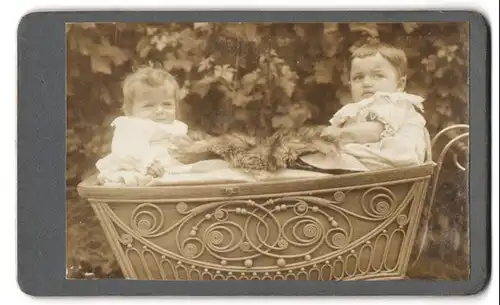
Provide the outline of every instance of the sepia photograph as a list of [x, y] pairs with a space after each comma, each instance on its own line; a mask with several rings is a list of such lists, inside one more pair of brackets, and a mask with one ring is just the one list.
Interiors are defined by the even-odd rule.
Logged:
[[470, 276], [469, 201], [468, 195], [469, 141], [469, 24], [465, 22], [332, 23], [215, 22], [161, 23], [66, 23], [66, 94], [67, 116], [66, 149], [66, 279], [195, 280], [305, 280], [336, 281], [380, 280], [468, 280]]

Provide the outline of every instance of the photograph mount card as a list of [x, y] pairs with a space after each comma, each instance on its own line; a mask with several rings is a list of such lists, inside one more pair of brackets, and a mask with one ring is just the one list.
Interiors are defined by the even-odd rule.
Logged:
[[[483, 174], [487, 167], [489, 90], [485, 73], [489, 58], [487, 25], [479, 14], [468, 12], [446, 12], [438, 17], [437, 12], [380, 12], [372, 16], [362, 13], [329, 12], [237, 12], [240, 16], [232, 21], [214, 12], [114, 12], [34, 13], [24, 18], [19, 27], [19, 85], [20, 95], [19, 114], [19, 161], [19, 188], [29, 193], [19, 197], [19, 281], [23, 290], [36, 295], [100, 294], [106, 285], [106, 294], [168, 294], [197, 295], [252, 294], [471, 294], [483, 289], [488, 277], [488, 182]], [[55, 214], [35, 213], [34, 198], [46, 200]], [[35, 260], [48, 267], [22, 263], [22, 258], [33, 257], [34, 245], [46, 252]], [[47, 179], [28, 180], [35, 173], [23, 163], [38, 166]], [[226, 292], [217, 280], [233, 280], [235, 289]], [[27, 121], [34, 121], [43, 135], [53, 131], [48, 138], [38, 137]], [[54, 29], [51, 39], [39, 40], [41, 29]], [[48, 169], [45, 149], [54, 150], [50, 161], [58, 165]], [[55, 266], [49, 273], [33, 275], [30, 270]], [[36, 241], [30, 229], [51, 234]], [[60, 288], [48, 287], [47, 277], [61, 284]], [[125, 286], [113, 286], [117, 280]]]

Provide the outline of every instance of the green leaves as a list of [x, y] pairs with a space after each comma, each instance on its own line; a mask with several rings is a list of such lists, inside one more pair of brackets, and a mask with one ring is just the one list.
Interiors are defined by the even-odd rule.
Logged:
[[441, 99], [437, 101], [436, 107], [436, 111], [440, 114], [446, 117], [451, 117], [452, 115], [452, 111], [448, 101], [445, 99]]
[[163, 32], [163, 33], [153, 36], [150, 42], [155, 46], [158, 51], [162, 51], [165, 47], [176, 47], [178, 43], [179, 39], [181, 35], [180, 33], [175, 33]]
[[214, 60], [213, 56], [209, 56], [207, 57], [202, 59], [198, 67], [197, 72], [203, 72], [208, 70], [212, 68]]
[[95, 55], [91, 57], [91, 63], [92, 71], [105, 74], [110, 74], [112, 73], [111, 64], [111, 60], [106, 57], [104, 57], [99, 55]]
[[378, 27], [376, 23], [349, 23], [349, 27], [352, 32], [360, 32], [368, 35], [372, 37], [378, 37], [379, 33], [378, 31]]
[[297, 36], [301, 38], [305, 38], [306, 34], [304, 27], [300, 24], [295, 24], [294, 23], [293, 28]]
[[240, 22], [236, 23], [231, 23], [225, 24], [224, 28], [223, 33], [231, 37], [239, 39], [250, 42], [259, 43], [261, 38], [257, 34], [257, 25], [254, 23], [243, 23]]
[[297, 128], [303, 125], [307, 120], [311, 118], [312, 113], [305, 103], [294, 103], [296, 104], [291, 104], [286, 107], [284, 114], [280, 115], [275, 115], [272, 119], [272, 124], [273, 128], [278, 129], [286, 129]]
[[136, 49], [136, 53], [137, 51], [140, 58], [145, 58], [148, 54], [153, 48], [153, 46], [151, 45], [148, 37], [144, 37], [140, 39], [140, 40], [137, 44]]
[[233, 92], [230, 97], [234, 106], [240, 107], [244, 107], [253, 100], [251, 96], [247, 96], [244, 92], [240, 91], [235, 91], [237, 92]]
[[339, 46], [342, 44], [343, 38], [342, 34], [340, 32], [336, 31], [332, 31], [325, 33], [324, 37], [322, 41], [322, 48], [324, 53], [326, 57], [331, 58], [335, 56], [337, 54]]
[[316, 82], [320, 84], [324, 84], [331, 83], [333, 79], [333, 73], [331, 64], [330, 63], [329, 65], [327, 61], [320, 61], [322, 62], [317, 62], [314, 68], [315, 72], [315, 78]]
[[199, 81], [195, 81], [191, 89], [191, 92], [196, 93], [199, 97], [203, 99], [207, 94], [210, 89], [211, 85], [216, 81], [216, 78], [212, 76], [206, 76]]
[[449, 62], [451, 62], [454, 58], [455, 60], [455, 53], [458, 49], [458, 46], [456, 45], [445, 45], [447, 46], [443, 46], [438, 50], [437, 55], [440, 58], [444, 58]]
[[420, 62], [424, 65], [427, 72], [432, 72], [436, 70], [438, 58], [435, 54], [432, 54], [428, 56], [430, 57], [424, 58]]
[[260, 69], [258, 69], [244, 75], [241, 80], [241, 87], [243, 91], [246, 94], [250, 94], [250, 93], [253, 89], [261, 76], [260, 73]]
[[[94, 23], [74, 24], [66, 26], [68, 41], [68, 113], [68, 128], [77, 128], [76, 134], [83, 133], [80, 148], [91, 142], [93, 131], [86, 130], [84, 126], [98, 125], [121, 113], [121, 82], [125, 74], [148, 62], [160, 63], [182, 82], [189, 81], [182, 89], [191, 108], [186, 115], [189, 122], [200, 122], [207, 132], [229, 130], [235, 126], [230, 120], [239, 121], [252, 135], [260, 130], [291, 128], [312, 122], [325, 122], [340, 106], [350, 102], [348, 74], [345, 68], [352, 50], [366, 42], [378, 40], [403, 47], [409, 59], [408, 91], [427, 95], [426, 116], [433, 126], [439, 126], [443, 120], [462, 120], [466, 115], [459, 116], [459, 109], [468, 103], [467, 78], [468, 46], [464, 38], [468, 28], [453, 24], [439, 25], [416, 23], [353, 23], [295, 24], [259, 23], [214, 23], [200, 22], [191, 24], [155, 23], [148, 24], [114, 23], [98, 24]], [[224, 126], [211, 123], [212, 118], [207, 113], [224, 112]], [[84, 148], [85, 158], [94, 158], [104, 151]], [[92, 145], [101, 145], [95, 138]], [[78, 169], [75, 178], [84, 172]], [[94, 109], [102, 110], [96, 116]]]
[[198, 23], [194, 23], [193, 26], [194, 29], [203, 33], [212, 33], [213, 28], [213, 24], [212, 23], [204, 22], [196, 22]]
[[294, 125], [293, 118], [287, 115], [277, 115], [272, 118], [272, 127], [276, 129], [289, 129], [293, 128]]
[[185, 70], [183, 71], [189, 72], [191, 71], [193, 64], [194, 63], [188, 60], [178, 59], [170, 59], [163, 62], [163, 67], [169, 71], [170, 71], [174, 69]]
[[[113, 70], [113, 66], [118, 66], [122, 65], [129, 60], [129, 53], [119, 47], [112, 45], [107, 37], [101, 37], [98, 41], [90, 37], [83, 36], [78, 38], [68, 34], [68, 46], [71, 52], [75, 52], [81, 55], [90, 57], [90, 62], [91, 70], [96, 73], [111, 74]], [[87, 25], [83, 25], [79, 27], [89, 28], [93, 28], [96, 26]], [[75, 67], [75, 69], [79, 71], [79, 68]]]
[[292, 97], [296, 87], [296, 81], [298, 78], [297, 74], [291, 70], [291, 68], [287, 65], [281, 65], [280, 71], [280, 75], [278, 78], [277, 84], [284, 92], [288, 97]]
[[296, 86], [295, 82], [291, 81], [293, 80], [288, 79], [281, 77], [278, 82], [278, 86], [283, 89], [284, 93], [289, 97], [292, 97], [293, 94]]
[[214, 67], [214, 77], [223, 79], [228, 82], [230, 83], [233, 80], [234, 74], [236, 71], [237, 70], [227, 64], [223, 65], [218, 65]]
[[79, 51], [82, 55], [88, 56], [92, 54], [94, 51], [96, 47], [96, 45], [92, 40], [90, 37], [84, 37], [86, 36], [82, 37], [77, 39], [76, 38], [73, 40], [76, 40], [78, 45]]
[[103, 38], [102, 37], [101, 44], [96, 47], [95, 53], [98, 53], [100, 56], [107, 57], [113, 61], [116, 66], [118, 66], [122, 64], [128, 60], [129, 58], [127, 52], [116, 46], [112, 46], [107, 38]]
[[331, 59], [326, 59], [318, 61], [314, 65], [314, 75], [309, 76], [305, 78], [305, 83], [309, 84], [313, 82], [320, 84], [329, 84], [333, 83], [334, 79], [334, 74], [335, 70], [334, 66], [336, 61]]
[[82, 23], [77, 23], [71, 24], [74, 26], [81, 27], [83, 29], [92, 29], [96, 27], [96, 24], [93, 22], [80, 22]]
[[325, 23], [323, 28], [323, 32], [325, 35], [329, 35], [332, 34], [337, 33], [339, 29], [338, 27], [338, 23]]
[[402, 25], [404, 29], [407, 34], [410, 34], [419, 28], [420, 25], [418, 23], [412, 22], [406, 22], [402, 24]]

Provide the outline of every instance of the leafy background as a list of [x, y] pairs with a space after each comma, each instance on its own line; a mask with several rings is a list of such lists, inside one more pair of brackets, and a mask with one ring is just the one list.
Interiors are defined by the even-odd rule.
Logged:
[[[293, 128], [308, 124], [326, 124], [330, 116], [349, 100], [346, 69], [346, 62], [353, 48], [370, 41], [383, 41], [403, 48], [408, 56], [409, 66], [407, 92], [424, 95], [427, 125], [431, 136], [448, 125], [468, 122], [468, 25], [464, 23], [304, 23], [297, 24], [259, 23], [78, 23], [67, 25], [67, 267], [69, 278], [113, 278], [122, 276], [101, 228], [89, 205], [76, 194], [76, 184], [95, 172], [95, 162], [109, 152], [112, 132], [109, 125], [112, 119], [121, 113], [121, 82], [126, 74], [141, 65], [162, 65], [178, 78], [186, 96], [179, 108], [179, 116], [191, 126], [216, 135], [240, 132], [257, 137], [265, 137], [282, 128]], [[466, 192], [467, 188], [466, 177], [447, 161], [439, 183], [436, 203], [433, 208], [427, 249], [422, 257], [409, 272], [410, 278], [436, 278], [461, 279], [468, 277], [469, 253]]]

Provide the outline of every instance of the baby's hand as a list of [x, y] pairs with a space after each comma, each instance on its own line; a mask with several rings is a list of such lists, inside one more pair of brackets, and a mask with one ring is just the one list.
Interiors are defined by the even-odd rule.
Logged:
[[337, 146], [335, 144], [326, 142], [321, 140], [315, 140], [313, 142], [318, 151], [326, 155], [327, 156], [336, 157], [339, 155], [339, 151]]
[[329, 126], [325, 128], [324, 128], [320, 135], [321, 137], [326, 139], [330, 141], [338, 140], [341, 134], [341, 128], [339, 128], [335, 126]]
[[194, 141], [190, 138], [187, 136], [171, 136], [170, 139], [171, 143], [177, 147], [177, 148], [182, 150], [183, 149], [188, 147], [194, 143]]
[[153, 177], [161, 177], [165, 174], [165, 170], [162, 164], [157, 160], [155, 160], [147, 169], [147, 174], [152, 176]]

